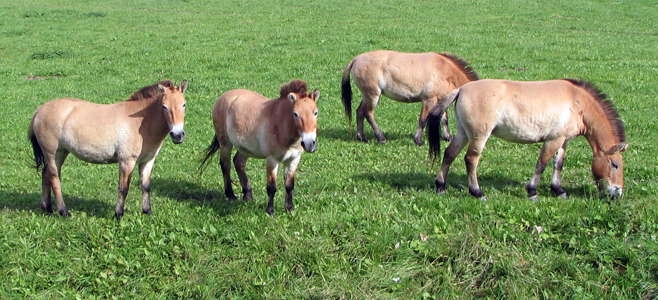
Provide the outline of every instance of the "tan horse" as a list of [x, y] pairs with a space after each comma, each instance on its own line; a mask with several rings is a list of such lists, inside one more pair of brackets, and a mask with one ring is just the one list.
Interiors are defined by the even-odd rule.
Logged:
[[[375, 136], [379, 143], [386, 143], [385, 138], [375, 119], [374, 111], [382, 93], [393, 100], [407, 103], [422, 102], [418, 125], [414, 138], [415, 144], [423, 145], [423, 132], [429, 111], [437, 102], [454, 89], [459, 87], [468, 82], [478, 80], [478, 76], [465, 61], [455, 56], [445, 53], [439, 54], [431, 52], [423, 53], [407, 53], [381, 50], [363, 53], [354, 58], [348, 65], [344, 71], [342, 81], [342, 99], [347, 118], [351, 122], [351, 110], [352, 94], [350, 82], [350, 74], [353, 78], [362, 95], [362, 99], [357, 112], [357, 140], [367, 142], [363, 130], [363, 119], [367, 119], [373, 130]], [[443, 139], [450, 140], [448, 125], [447, 114], [443, 114], [441, 123]]]
[[273, 198], [276, 192], [276, 178], [278, 165], [282, 162], [285, 166], [285, 186], [286, 192], [285, 207], [289, 212], [294, 208], [293, 201], [294, 177], [303, 151], [316, 152], [316, 135], [319, 91], [315, 90], [308, 95], [305, 81], [294, 80], [281, 87], [279, 98], [270, 100], [258, 93], [242, 89], [231, 90], [221, 95], [215, 103], [212, 116], [215, 130], [215, 135], [200, 166], [200, 171], [212, 155], [220, 149], [220, 167], [223, 175], [225, 195], [229, 199], [235, 199], [236, 197], [232, 188], [230, 175], [231, 163], [230, 157], [233, 146], [238, 148], [233, 160], [243, 191], [243, 200], [251, 200], [252, 196], [251, 188], [245, 170], [246, 162], [249, 157], [262, 158], [266, 159], [268, 204], [266, 211], [270, 216], [274, 214]]
[[551, 186], [552, 193], [565, 199], [567, 195], [560, 183], [560, 173], [563, 166], [566, 146], [569, 140], [577, 136], [585, 136], [593, 151], [592, 172], [601, 196], [609, 195], [613, 198], [622, 196], [623, 188], [623, 161], [621, 153], [627, 148], [623, 125], [614, 107], [599, 90], [587, 82], [570, 79], [544, 81], [526, 82], [499, 80], [485, 80], [469, 83], [451, 93], [431, 111], [428, 123], [428, 139], [430, 143], [430, 156], [435, 158], [439, 151], [439, 142], [438, 123], [442, 112], [452, 103], [456, 101], [455, 108], [457, 123], [457, 133], [445, 151], [442, 163], [435, 182], [437, 193], [445, 192], [447, 174], [451, 163], [468, 141], [468, 148], [465, 158], [468, 175], [470, 195], [486, 200], [479, 187], [477, 177], [477, 168], [485, 143], [491, 134], [505, 140], [517, 143], [531, 143], [544, 142], [536, 167], [534, 175], [525, 187], [531, 200], [537, 199], [536, 189], [542, 173], [551, 157], [555, 154], [555, 163]]
[[153, 166], [164, 139], [168, 132], [175, 144], [183, 143], [184, 135], [185, 98], [183, 94], [187, 86], [187, 81], [182, 82], [180, 88], [175, 87], [173, 83], [167, 80], [143, 88], [133, 94], [127, 101], [111, 104], [96, 104], [77, 99], [67, 98], [53, 100], [42, 105], [36, 110], [30, 125], [28, 135], [32, 145], [37, 169], [42, 169], [42, 193], [41, 208], [52, 214], [51, 189], [55, 196], [58, 210], [62, 216], [70, 216], [62, 197], [60, 178], [61, 174], [61, 167], [70, 152], [83, 161], [99, 164], [119, 163], [119, 174], [118, 197], [115, 214], [119, 220], [124, 212], [124, 204], [134, 166], [138, 163], [141, 180], [143, 212], [149, 214], [151, 210], [149, 193], [150, 189], [150, 177]]

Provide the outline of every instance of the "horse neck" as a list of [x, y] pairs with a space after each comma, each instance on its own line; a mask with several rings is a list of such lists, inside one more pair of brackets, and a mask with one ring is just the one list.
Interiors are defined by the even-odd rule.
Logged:
[[154, 100], [141, 100], [137, 101], [127, 101], [123, 103], [128, 106], [131, 116], [141, 118], [141, 122], [139, 131], [145, 139], [150, 137], [161, 140], [165, 138], [168, 131], [168, 126], [162, 112], [162, 108], [158, 101]]
[[284, 146], [289, 146], [301, 138], [301, 137], [297, 130], [292, 117], [292, 110], [293, 106], [288, 99], [276, 99], [274, 104], [271, 116], [274, 117], [269, 121], [278, 124], [275, 126], [273, 126], [276, 136], [280, 138], [282, 143], [287, 144]]
[[596, 101], [597, 100], [590, 100], [585, 102], [588, 104], [583, 108], [583, 122], [585, 125], [585, 130], [584, 135], [590, 145], [595, 156], [601, 154], [617, 143], [617, 138], [614, 133], [613, 127], [604, 111]]

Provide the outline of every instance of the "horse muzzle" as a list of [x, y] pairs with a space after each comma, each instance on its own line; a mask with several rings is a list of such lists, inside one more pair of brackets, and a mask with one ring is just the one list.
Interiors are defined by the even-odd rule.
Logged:
[[608, 193], [612, 199], [617, 199], [622, 197], [623, 193], [623, 188], [619, 186], [616, 185], [612, 185], [608, 187]]
[[316, 133], [314, 132], [312, 133], [303, 133], [301, 139], [301, 144], [305, 151], [308, 152], [315, 152], [317, 148], [316, 137]]
[[171, 139], [174, 144], [179, 144], [183, 142], [185, 137], [185, 132], [183, 131], [176, 132], [172, 131], [171, 130], [170, 135]]

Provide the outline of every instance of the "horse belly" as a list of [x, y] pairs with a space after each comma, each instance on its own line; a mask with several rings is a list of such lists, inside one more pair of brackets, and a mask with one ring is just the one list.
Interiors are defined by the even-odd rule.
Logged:
[[396, 101], [407, 103], [411, 103], [423, 101], [425, 99], [431, 97], [430, 93], [433, 85], [431, 81], [423, 81], [416, 78], [408, 78], [404, 81], [399, 79], [390, 78], [386, 78], [383, 75], [379, 83], [380, 88], [385, 96]]
[[99, 164], [103, 164], [116, 163], [119, 158], [118, 146], [120, 143], [116, 138], [114, 134], [107, 134], [107, 132], [95, 126], [72, 127], [65, 127], [60, 139], [60, 146], [80, 159], [87, 162]]
[[267, 141], [265, 140], [266, 134], [259, 134], [265, 129], [261, 126], [254, 130], [258, 132], [252, 132], [245, 134], [239, 134], [233, 127], [232, 122], [228, 122], [227, 127], [227, 133], [230, 143], [244, 153], [252, 157], [260, 158], [264, 158], [268, 156]]
[[565, 134], [565, 127], [570, 117], [568, 113], [557, 114], [553, 113], [545, 114], [527, 114], [523, 115], [517, 114], [503, 114], [496, 125], [492, 133], [496, 136], [505, 140], [518, 143], [532, 143], [541, 142], [554, 139]]

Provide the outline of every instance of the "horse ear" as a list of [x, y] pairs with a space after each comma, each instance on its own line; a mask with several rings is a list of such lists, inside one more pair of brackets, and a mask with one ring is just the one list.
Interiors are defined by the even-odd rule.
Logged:
[[157, 86], [160, 91], [160, 92], [165, 93], [166, 89], [166, 87], [162, 84], [158, 84], [158, 86]]
[[623, 152], [628, 148], [628, 144], [626, 143], [620, 143], [615, 145], [614, 145], [608, 150], [606, 152], [607, 155], [611, 155], [618, 152]]
[[183, 80], [181, 83], [180, 88], [179, 88], [181, 92], [181, 93], [185, 93], [186, 90], [188, 86], [188, 82], [187, 80]]
[[316, 103], [319, 98], [320, 94], [320, 93], [318, 89], [316, 89], [312, 92], [311, 97]]
[[292, 102], [294, 103], [297, 99], [296, 95], [293, 93], [289, 93], [287, 98]]

